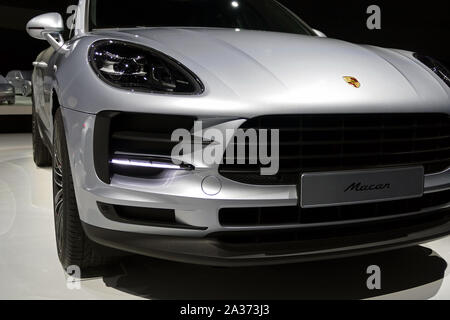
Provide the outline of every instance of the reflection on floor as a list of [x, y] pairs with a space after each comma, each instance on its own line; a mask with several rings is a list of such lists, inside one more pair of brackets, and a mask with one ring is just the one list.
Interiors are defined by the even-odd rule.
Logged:
[[[126, 258], [116, 267], [103, 271], [105, 276], [82, 281], [79, 289], [69, 282], [57, 259], [54, 237], [51, 191], [51, 172], [47, 169], [37, 169], [32, 163], [31, 139], [30, 135], [0, 135], [0, 299], [134, 299], [138, 298], [159, 299], [310, 299], [318, 298], [357, 299], [371, 298], [412, 299], [450, 299], [450, 280], [446, 272], [450, 256], [450, 237], [422, 246], [418, 246], [398, 251], [374, 255], [338, 260], [280, 266], [249, 268], [218, 268], [195, 266], [162, 261], [136, 256]], [[382, 290], [368, 291], [366, 284], [367, 279], [366, 268], [371, 265], [380, 265]]]

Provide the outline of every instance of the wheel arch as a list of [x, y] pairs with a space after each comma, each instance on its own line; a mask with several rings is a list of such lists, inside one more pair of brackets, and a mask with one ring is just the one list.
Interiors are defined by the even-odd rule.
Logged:
[[51, 111], [52, 117], [52, 121], [54, 121], [55, 115], [58, 109], [61, 105], [60, 103], [60, 99], [57, 93], [56, 89], [54, 89], [52, 90], [51, 103], [51, 107], [52, 107]]
[[48, 140], [47, 142], [49, 150], [53, 151], [53, 144], [54, 126], [55, 116], [57, 111], [61, 106], [60, 101], [61, 101], [60, 97], [56, 88], [54, 87], [51, 92], [50, 99], [50, 104], [47, 110], [49, 110], [46, 112], [50, 112], [52, 113], [48, 116], [51, 116], [49, 125]]

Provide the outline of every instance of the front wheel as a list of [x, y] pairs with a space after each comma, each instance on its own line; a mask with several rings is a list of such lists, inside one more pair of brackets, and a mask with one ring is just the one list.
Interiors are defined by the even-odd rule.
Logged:
[[30, 87], [27, 86], [25, 87], [24, 88], [23, 96], [25, 97], [29, 97], [32, 96], [33, 92], [32, 87]]
[[84, 233], [78, 211], [70, 165], [62, 115], [60, 108], [56, 113], [54, 122], [53, 159], [53, 183], [54, 213], [55, 229], [58, 257], [65, 270], [70, 266], [77, 266], [82, 270], [102, 266], [111, 262], [112, 258], [101, 252], [101, 247], [93, 243]]

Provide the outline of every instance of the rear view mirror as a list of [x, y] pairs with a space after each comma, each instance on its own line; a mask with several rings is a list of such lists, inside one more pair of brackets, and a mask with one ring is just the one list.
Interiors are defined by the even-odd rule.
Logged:
[[50, 44], [56, 50], [60, 49], [64, 45], [64, 41], [61, 34], [64, 30], [64, 22], [62, 16], [58, 13], [47, 13], [38, 16], [34, 18], [29, 21], [26, 27], [27, 33], [32, 37], [36, 39], [43, 40], [47, 40]]

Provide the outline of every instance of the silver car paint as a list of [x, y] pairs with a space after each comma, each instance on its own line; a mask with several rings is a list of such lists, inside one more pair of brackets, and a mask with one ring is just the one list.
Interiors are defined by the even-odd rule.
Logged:
[[[103, 183], [96, 175], [93, 162], [93, 134], [95, 115], [64, 108], [63, 113], [74, 180], [81, 219], [86, 223], [103, 228], [130, 232], [200, 237], [211, 232], [227, 230], [239, 230], [274, 229], [286, 228], [286, 226], [254, 227], [242, 227], [238, 228], [222, 227], [218, 220], [218, 209], [229, 207], [246, 207], [295, 206], [298, 202], [296, 186], [260, 186], [248, 185], [232, 181], [222, 177], [218, 174], [218, 166], [206, 167], [184, 175], [174, 177], [173, 179], [150, 181], [143, 179], [114, 176], [110, 185]], [[177, 220], [194, 226], [209, 227], [207, 231], [198, 231], [156, 228], [152, 227], [123, 224], [106, 219], [97, 209], [97, 201], [113, 204], [140, 207], [150, 207], [175, 209]], [[425, 176], [425, 193], [434, 192], [450, 188], [450, 170], [436, 174]], [[208, 176], [215, 176], [219, 178], [222, 184], [221, 192], [214, 196], [209, 196], [202, 192], [201, 186], [203, 179]], [[239, 122], [234, 121], [229, 123], [229, 128], [237, 128]]]
[[[297, 204], [296, 186], [253, 186], [231, 181], [219, 176], [217, 167], [198, 164], [199, 170], [161, 182], [115, 176], [110, 186], [101, 182], [96, 175], [93, 163], [93, 129], [96, 114], [103, 110], [114, 110], [173, 114], [194, 115], [206, 120], [219, 118], [220, 128], [237, 128], [245, 118], [266, 114], [318, 113], [388, 113], [435, 112], [450, 113], [450, 90], [445, 83], [412, 56], [410, 52], [357, 45], [333, 39], [266, 32], [239, 30], [182, 28], [164, 28], [113, 30], [86, 32], [79, 17], [75, 38], [66, 44], [67, 51], [54, 53], [50, 49], [37, 59], [48, 64], [48, 68], [36, 71], [34, 76], [37, 111], [45, 126], [45, 134], [52, 140], [52, 97], [55, 92], [62, 107], [77, 199], [81, 218], [86, 223], [108, 229], [142, 233], [200, 237], [207, 233], [222, 230], [247, 230], [278, 227], [225, 228], [219, 225], [217, 212], [222, 207], [275, 206], [289, 206]], [[195, 73], [205, 85], [205, 92], [197, 96], [176, 96], [131, 92], [111, 87], [98, 78], [88, 63], [88, 52], [91, 45], [100, 39], [109, 39], [127, 41], [154, 48], [178, 60]], [[108, 220], [97, 210], [96, 201], [142, 207], [175, 208], [178, 221], [196, 226], [209, 227], [207, 231], [178, 230], [124, 224]], [[425, 193], [450, 188], [450, 170], [425, 177]], [[213, 197], [204, 194], [201, 187], [202, 180], [209, 175], [218, 177], [222, 184], [222, 191]], [[358, 90], [344, 82], [342, 76], [355, 76], [362, 84]]]
[[[104, 109], [117, 110], [130, 109], [137, 112], [160, 111], [171, 114], [193, 114], [201, 116], [248, 117], [270, 113], [341, 113], [406, 112], [449, 112], [450, 91], [444, 82], [414, 59], [412, 55], [368, 46], [359, 46], [342, 41], [325, 38], [254, 31], [234, 30], [159, 28], [97, 32], [77, 39], [68, 45], [69, 52], [57, 58], [58, 71], [54, 77], [56, 89], [62, 105], [83, 112], [96, 113]], [[133, 42], [159, 50], [178, 60], [195, 73], [205, 83], [206, 91], [200, 96], [177, 96], [150, 94], [126, 91], [109, 86], [97, 77], [87, 61], [89, 45], [100, 39], [113, 39]], [[361, 88], [355, 89], [343, 81], [342, 76], [354, 76], [362, 83]]]

